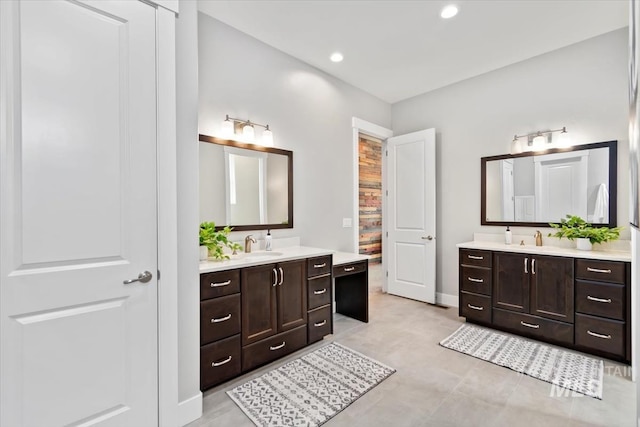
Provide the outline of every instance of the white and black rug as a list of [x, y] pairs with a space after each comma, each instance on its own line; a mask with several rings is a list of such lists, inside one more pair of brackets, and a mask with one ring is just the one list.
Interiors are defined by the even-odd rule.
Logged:
[[520, 338], [504, 334], [490, 329], [468, 324], [464, 324], [454, 333], [440, 342], [441, 346], [487, 361], [576, 392], [602, 400], [604, 364], [602, 360], [567, 351], [524, 338]]
[[357, 399], [395, 372], [394, 369], [337, 343], [332, 343], [288, 363], [257, 378], [247, 382], [227, 392], [230, 397], [257, 426], [317, 426], [322, 425]]

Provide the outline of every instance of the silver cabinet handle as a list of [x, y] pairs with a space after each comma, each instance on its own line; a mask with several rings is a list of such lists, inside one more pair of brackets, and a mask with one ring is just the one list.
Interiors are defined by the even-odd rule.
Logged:
[[224, 360], [219, 362], [212, 362], [211, 366], [213, 367], [217, 367], [225, 364], [231, 361], [232, 360], [232, 356], [228, 356], [227, 359]]
[[469, 304], [467, 304], [469, 308], [474, 309], [472, 310], [482, 311], [485, 309], [482, 307]]
[[485, 257], [481, 256], [468, 255], [469, 260], [470, 259], [479, 260], [483, 260], [484, 258]]
[[536, 261], [534, 257], [531, 262], [531, 264], [532, 274], [536, 275], [535, 270], [535, 261]]
[[325, 263], [321, 263], [323, 264], [314, 264], [314, 268], [321, 268], [326, 267], [327, 264]]
[[323, 290], [315, 291], [314, 292], [313, 291], [314, 295], [320, 295], [326, 293], [327, 289], [325, 288], [321, 289]]
[[587, 295], [587, 298], [588, 300], [602, 303], [610, 303], [613, 301], [610, 299], [606, 299], [594, 297]]
[[536, 324], [532, 324], [522, 321], [519, 323], [523, 326], [535, 329], [539, 329], [540, 325]]
[[273, 268], [274, 277], [274, 281], [272, 285], [273, 287], [277, 286], [278, 282], [278, 273], [276, 269], [277, 268]]
[[280, 280], [278, 284], [280, 287], [283, 283], [284, 275], [283, 270], [280, 266], [279, 268], [280, 276]]
[[599, 269], [588, 267], [587, 266], [587, 271], [592, 272], [608, 274], [611, 274], [612, 271], [609, 269]]
[[350, 272], [355, 270], [355, 267], [345, 267], [344, 270], [344, 272]]
[[612, 338], [611, 335], [606, 335], [593, 332], [589, 330], [587, 330], [587, 333], [592, 336], [603, 339], [610, 339]]
[[275, 346], [270, 346], [270, 350], [273, 351], [283, 348], [286, 344], [285, 340], [284, 342], [283, 340], [282, 344]]
[[232, 318], [232, 314], [228, 314], [228, 315], [221, 318], [213, 318], [211, 319], [211, 323], [218, 323], [226, 321]]
[[232, 283], [230, 279], [224, 282], [216, 283], [211, 283], [210, 285], [212, 288], [226, 286]]
[[130, 284], [136, 282], [146, 283], [150, 281], [152, 278], [152, 273], [148, 271], [144, 271], [137, 276], [137, 278], [133, 279], [124, 280], [122, 284]]
[[481, 283], [485, 282], [484, 281], [483, 279], [479, 279], [470, 277], [468, 277], [468, 280], [472, 282]]
[[529, 258], [525, 257], [524, 262], [524, 273], [527, 274], [528, 274], [528, 259]]
[[324, 326], [327, 322], [326, 318], [325, 320], [324, 320], [320, 322], [314, 323], [315, 328], [316, 327], [319, 327]]

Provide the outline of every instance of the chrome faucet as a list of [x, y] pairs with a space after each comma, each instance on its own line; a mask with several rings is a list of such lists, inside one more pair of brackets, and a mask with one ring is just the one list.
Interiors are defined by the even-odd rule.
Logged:
[[250, 253], [252, 249], [252, 243], [257, 243], [256, 239], [251, 235], [249, 235], [245, 237], [245, 247], [244, 252], [246, 253]]
[[536, 246], [542, 246], [542, 235], [540, 231], [539, 230], [535, 233], [534, 237], [535, 237]]

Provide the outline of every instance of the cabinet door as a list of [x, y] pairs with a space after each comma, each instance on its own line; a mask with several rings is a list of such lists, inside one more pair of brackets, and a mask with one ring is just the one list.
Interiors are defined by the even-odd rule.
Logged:
[[530, 260], [530, 281], [531, 289], [530, 312], [539, 316], [571, 323], [574, 321], [574, 286], [573, 259], [547, 256], [534, 256]]
[[529, 287], [529, 264], [531, 256], [510, 253], [494, 252], [493, 258], [494, 262], [494, 283], [492, 299], [494, 307], [518, 312], [529, 313], [529, 300], [530, 296]]
[[276, 268], [276, 264], [270, 264], [253, 267], [243, 268], [241, 274], [242, 333], [242, 345], [244, 346], [268, 337], [277, 333], [277, 306], [276, 289], [277, 285]]
[[281, 332], [303, 325], [307, 324], [307, 294], [305, 260], [299, 261], [291, 261], [278, 264], [278, 284], [277, 288], [278, 300], [278, 331]]

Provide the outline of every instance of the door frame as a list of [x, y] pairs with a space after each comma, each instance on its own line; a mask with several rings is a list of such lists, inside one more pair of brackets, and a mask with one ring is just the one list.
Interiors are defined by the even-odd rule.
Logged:
[[[386, 153], [386, 139], [393, 136], [393, 131], [389, 129], [356, 117], [352, 117], [352, 125], [353, 135], [352, 139], [353, 177], [353, 216], [354, 220], [353, 229], [353, 253], [359, 253], [359, 152], [359, 134], [365, 134], [382, 140], [382, 149], [383, 153], [382, 160], [382, 248], [382, 267], [385, 274], [382, 285], [382, 291], [387, 293], [386, 266], [385, 254], [387, 241], [386, 240], [386, 196], [385, 198], [387, 184], [386, 181]], [[355, 219], [358, 219], [358, 224], [355, 223]]]

